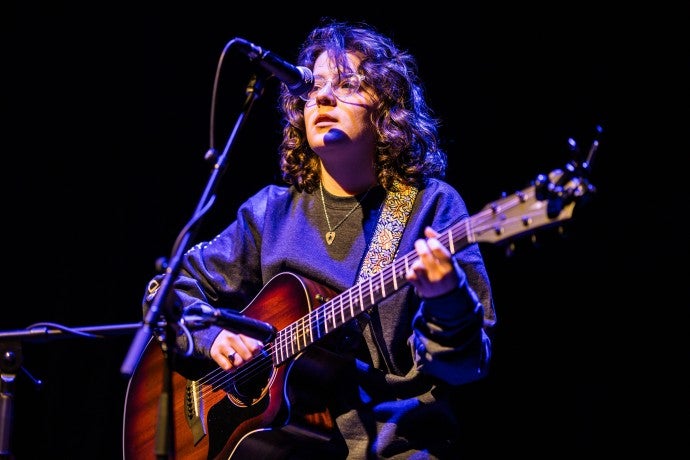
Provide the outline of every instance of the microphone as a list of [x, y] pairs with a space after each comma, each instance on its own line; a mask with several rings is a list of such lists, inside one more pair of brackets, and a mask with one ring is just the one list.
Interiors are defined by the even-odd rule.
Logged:
[[213, 308], [207, 305], [186, 307], [183, 317], [184, 321], [188, 324], [199, 326], [217, 325], [225, 329], [235, 333], [245, 335], [260, 341], [266, 344], [272, 340], [277, 332], [276, 328], [271, 324], [251, 318], [241, 314], [235, 313], [228, 309]]
[[239, 49], [253, 61], [257, 62], [259, 66], [266, 70], [283, 82], [294, 96], [301, 96], [307, 93], [313, 88], [314, 82], [313, 74], [311, 70], [303, 66], [295, 66], [285, 61], [273, 53], [241, 38], [237, 37], [232, 41], [238, 45]]

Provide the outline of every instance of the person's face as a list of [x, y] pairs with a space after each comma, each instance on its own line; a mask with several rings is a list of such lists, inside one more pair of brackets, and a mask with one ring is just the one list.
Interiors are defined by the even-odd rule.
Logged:
[[[316, 59], [313, 70], [317, 90], [311, 99], [305, 103], [304, 114], [307, 138], [310, 147], [323, 159], [331, 152], [343, 153], [341, 149], [346, 148], [352, 156], [359, 152], [371, 158], [375, 149], [376, 136], [369, 117], [373, 104], [374, 96], [366, 91], [366, 82], [362, 82], [357, 91], [347, 95], [349, 84], [342, 85], [338, 78], [338, 71], [325, 52]], [[357, 69], [361, 59], [356, 54], [348, 53], [348, 59], [351, 69]]]

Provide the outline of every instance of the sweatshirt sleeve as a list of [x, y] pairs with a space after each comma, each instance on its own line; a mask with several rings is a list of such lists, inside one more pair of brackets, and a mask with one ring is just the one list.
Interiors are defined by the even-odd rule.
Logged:
[[[199, 243], [189, 249], [183, 256], [180, 271], [171, 288], [175, 297], [176, 308], [182, 313], [186, 308], [205, 305], [240, 310], [250, 301], [262, 285], [259, 253], [261, 229], [269, 189], [264, 189], [241, 206], [237, 213], [236, 220], [214, 238], [208, 241]], [[200, 358], [210, 358], [210, 349], [213, 342], [222, 329], [217, 326], [210, 326], [201, 329], [191, 330], [194, 345], [192, 350], [188, 350], [189, 336], [182, 332], [177, 338], [177, 344], [180, 350], [187, 350], [187, 354]], [[149, 282], [143, 301], [143, 311], [145, 316], [155, 297], [164, 275], [158, 275]]]
[[422, 299], [418, 310], [413, 319], [413, 332], [410, 342], [417, 367], [421, 372], [432, 375], [454, 385], [471, 382], [482, 378], [486, 375], [491, 353], [491, 343], [485, 327], [485, 309], [481, 301], [468, 282], [468, 278], [455, 261], [455, 266], [460, 278], [457, 288], [445, 295], [433, 298]]

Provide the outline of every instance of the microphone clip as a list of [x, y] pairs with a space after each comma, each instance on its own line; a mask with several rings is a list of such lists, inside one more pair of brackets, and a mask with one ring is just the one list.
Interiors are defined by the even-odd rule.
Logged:
[[196, 305], [185, 308], [182, 317], [182, 321], [190, 327], [195, 328], [204, 328], [212, 325], [216, 325], [231, 332], [247, 336], [260, 341], [265, 344], [273, 340], [277, 333], [277, 329], [273, 325], [232, 311], [233, 310], [216, 308], [206, 305]]

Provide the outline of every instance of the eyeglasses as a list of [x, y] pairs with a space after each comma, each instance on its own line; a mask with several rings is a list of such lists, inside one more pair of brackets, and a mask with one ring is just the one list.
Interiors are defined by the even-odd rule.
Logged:
[[348, 74], [344, 74], [329, 81], [322, 77], [315, 77], [313, 88], [307, 93], [300, 96], [301, 99], [308, 102], [313, 102], [321, 90], [329, 84], [335, 97], [342, 100], [349, 97], [358, 92], [362, 82], [366, 78], [362, 75], [357, 73], [350, 73]]

